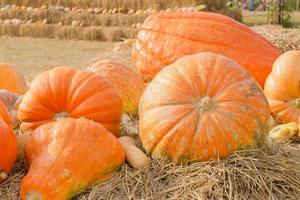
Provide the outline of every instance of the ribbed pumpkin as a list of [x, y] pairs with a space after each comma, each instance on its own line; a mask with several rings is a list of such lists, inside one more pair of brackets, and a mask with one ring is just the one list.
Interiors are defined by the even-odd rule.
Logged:
[[33, 81], [29, 90], [24, 96], [19, 106], [18, 117], [22, 123], [20, 127], [24, 130], [33, 130], [41, 125], [62, 117], [68, 117], [77, 118], [84, 117], [100, 123], [109, 131], [118, 136], [119, 134], [119, 127], [122, 111], [122, 101], [116, 89], [105, 79], [95, 74], [86, 71], [73, 69], [68, 67], [58, 67], [41, 74]]
[[264, 91], [270, 105], [271, 111], [274, 115], [275, 119], [281, 122], [293, 122], [300, 123], [300, 50], [293, 50], [285, 53], [280, 56], [276, 61], [273, 66], [271, 74], [268, 77], [266, 81]]
[[261, 146], [264, 142], [269, 129], [270, 112], [268, 104], [261, 88], [249, 73], [240, 65], [226, 57], [212, 53], [201, 53], [180, 59], [173, 64], [161, 70], [146, 88], [141, 99], [140, 104], [139, 136], [146, 151], [154, 157], [159, 158], [165, 157], [176, 163], [192, 161], [203, 161], [228, 156], [237, 150], [256, 148]]
[[18, 149], [16, 138], [11, 128], [0, 118], [0, 182], [7, 178], [9, 172], [13, 166], [14, 163], [17, 157]]
[[207, 12], [188, 12], [166, 13], [160, 12], [147, 18], [137, 36], [136, 43], [134, 44], [132, 60], [134, 65], [143, 75], [145, 80], [151, 80], [161, 69], [177, 60], [185, 55], [189, 55], [201, 52], [214, 52], [231, 58], [249, 70], [249, 71], [262, 86], [271, 69], [273, 63], [280, 54], [280, 50], [273, 45], [267, 40], [244, 25], [230, 18], [223, 15]]
[[86, 119], [77, 119], [67, 118], [41, 126], [35, 130], [25, 146], [25, 155], [31, 157], [32, 161], [28, 173], [21, 182], [21, 200], [64, 200], [71, 199], [78, 194], [84, 191], [86, 188], [111, 178], [122, 165], [125, 158], [124, 150], [118, 140], [100, 124]]
[[13, 92], [20, 94], [24, 94], [27, 90], [27, 88], [25, 80], [22, 74], [18, 71], [17, 71], [15, 67], [9, 64], [1, 63], [0, 64], [0, 88], [3, 89], [7, 89]]
[[125, 113], [135, 115], [135, 117], [138, 113], [138, 104], [141, 96], [145, 87], [145, 84], [139, 72], [137, 72], [134, 68], [130, 67], [119, 61], [115, 60], [102, 60], [91, 65], [87, 70], [95, 73], [104, 77], [110, 81], [118, 91], [123, 102], [124, 109], [123, 109]]

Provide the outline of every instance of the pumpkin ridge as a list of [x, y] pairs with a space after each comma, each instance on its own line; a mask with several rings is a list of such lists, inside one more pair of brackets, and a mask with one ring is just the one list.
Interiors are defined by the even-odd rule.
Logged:
[[[257, 36], [259, 36], [259, 40], [265, 44], [271, 47], [272, 45], [272, 43], [270, 41], [263, 37], [259, 34], [253, 31], [252, 32], [250, 28], [248, 31], [248, 27], [246, 25], [239, 22], [228, 17], [226, 17], [220, 14], [215, 13], [201, 12], [200, 15], [195, 15], [187, 17], [186, 13], [185, 12], [184, 18], [175, 16], [171, 17], [166, 17], [163, 15], [156, 14], [156, 18], [153, 18], [149, 19], [150, 23], [152, 19], [153, 20], [158, 20], [161, 22], [164, 20], [186, 20], [184, 19], [194, 20], [205, 19], [205, 21], [208, 21], [218, 23], [221, 25], [224, 25], [226, 29], [230, 28], [227, 26], [235, 26], [233, 27], [240, 30], [238, 31], [242, 31], [245, 35], [253, 35], [253, 33]], [[142, 30], [152, 30], [143, 27], [149, 25], [147, 24], [148, 20], [147, 21], [146, 19], [145, 24], [141, 29]], [[216, 19], [218, 20], [211, 20], [213, 19], [209, 18], [209, 15], [213, 15], [219, 18]], [[275, 50], [274, 53], [276, 53]], [[174, 14], [176, 13], [171, 13]]]
[[[269, 58], [269, 56], [261, 54], [262, 53], [255, 53], [249, 52], [249, 50], [237, 48], [235, 48], [232, 46], [224, 44], [221, 44], [210, 42], [209, 43], [203, 40], [200, 41], [198, 38], [198, 40], [187, 38], [182, 36], [178, 36], [173, 34], [160, 31], [158, 31], [150, 29], [141, 29], [141, 31], [145, 31], [146, 30], [150, 32], [157, 33], [155, 34], [167, 35], [167, 36], [179, 38], [183, 40], [187, 40], [191, 42], [199, 43], [203, 44], [207, 44], [218, 47], [226, 47], [231, 49], [232, 50], [238, 51], [242, 51], [248, 54], [248, 55], [252, 55], [252, 56], [257, 58], [262, 57], [266, 60], [272, 61], [273, 60]], [[148, 53], [148, 49], [146, 49], [147, 51]], [[266, 52], [264, 51], [263, 51], [261, 52]], [[155, 55], [157, 55], [156, 53]], [[138, 40], [138, 37], [137, 38]], [[139, 40], [140, 42], [140, 39]], [[161, 59], [160, 60], [161, 62]]]
[[[136, 40], [136, 41], [140, 43], [141, 46], [144, 50], [145, 51], [148, 53], [150, 53], [151, 56], [158, 61], [159, 61], [159, 63], [163, 65], [167, 65], [167, 63], [164, 63], [160, 57], [159, 59], [159, 55], [158, 55], [152, 51], [152, 50], [147, 47], [147, 45], [145, 45], [145, 43], [137, 37]], [[140, 53], [138, 54], [141, 56], [142, 56]]]
[[194, 110], [192, 110], [190, 111], [185, 114], [174, 123], [175, 125], [170, 128], [171, 129], [165, 132], [167, 133], [163, 135], [157, 140], [159, 140], [155, 145], [154, 143], [154, 148], [152, 143], [152, 150], [150, 150], [150, 153], [155, 152], [155, 151], [159, 146], [162, 142], [163, 144], [164, 138], [165, 138], [170, 135], [173, 134], [173, 131], [176, 131], [177, 128], [180, 127], [181, 123], [183, 123], [185, 118], [195, 113], [196, 111]]

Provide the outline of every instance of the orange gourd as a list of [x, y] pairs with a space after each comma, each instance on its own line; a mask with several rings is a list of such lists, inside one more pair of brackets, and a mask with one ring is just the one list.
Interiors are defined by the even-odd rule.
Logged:
[[15, 67], [9, 64], [1, 63], [0, 64], [0, 89], [7, 89], [13, 92], [20, 94], [24, 94], [27, 90], [27, 88], [25, 80], [23, 75], [18, 71], [17, 71]]
[[273, 66], [271, 74], [268, 77], [266, 81], [264, 91], [267, 98], [269, 102], [270, 107], [275, 119], [283, 123], [286, 122], [293, 122], [300, 123], [300, 50], [293, 50], [285, 53], [280, 56], [275, 62]]
[[11, 128], [0, 118], [0, 182], [7, 178], [9, 172], [13, 166], [14, 163], [17, 157], [18, 149], [16, 138]]
[[67, 118], [38, 127], [29, 139], [25, 147], [25, 155], [31, 159], [28, 173], [23, 179], [21, 183], [21, 200], [35, 199], [50, 200], [64, 200], [71, 199], [92, 185], [102, 182], [112, 177], [120, 168], [124, 162], [125, 156], [124, 150], [118, 140], [100, 124], [87, 119], [77, 119]]
[[150, 80], [163, 68], [171, 64], [179, 58], [184, 56], [202, 52], [214, 52], [231, 58], [247, 69], [262, 86], [271, 69], [273, 63], [280, 54], [280, 50], [263, 37], [256, 33], [246, 26], [226, 16], [209, 12], [171, 12], [165, 13], [161, 12], [152, 15], [146, 19], [141, 29], [138, 34], [133, 50], [132, 59], [133, 64], [143, 75], [145, 80]]
[[124, 109], [123, 109], [125, 113], [134, 115], [135, 117], [138, 113], [138, 104], [141, 96], [145, 87], [145, 84], [139, 72], [132, 68], [119, 61], [113, 60], [102, 60], [95, 63], [88, 68], [88, 71], [94, 72], [99, 75], [109, 80], [112, 84], [118, 91], [123, 102]]
[[19, 106], [18, 115], [20, 121], [22, 122], [21, 127], [24, 130], [33, 130], [43, 124], [53, 121], [58, 118], [65, 117], [79, 118], [82, 117], [93, 120], [100, 123], [109, 131], [118, 136], [119, 134], [119, 127], [122, 111], [122, 102], [116, 89], [105, 79], [93, 73], [81, 70], [78, 70], [66, 67], [58, 67], [40, 74], [32, 83], [29, 90], [24, 96]]
[[201, 53], [182, 58], [159, 72], [146, 88], [141, 99], [140, 104], [139, 136], [146, 151], [156, 158], [167, 158], [175, 163], [199, 161], [203, 161], [228, 156], [237, 150], [256, 148], [264, 144], [269, 128], [270, 112], [268, 104], [261, 88], [254, 79], [241, 65], [226, 57], [212, 53]]

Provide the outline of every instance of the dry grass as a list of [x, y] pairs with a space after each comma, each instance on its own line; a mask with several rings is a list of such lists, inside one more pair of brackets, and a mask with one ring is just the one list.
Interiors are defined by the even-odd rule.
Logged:
[[291, 49], [296, 49], [300, 50], [300, 29], [285, 29], [278, 26], [269, 25], [267, 26], [256, 26], [252, 28], [254, 30], [262, 35], [268, 39], [273, 43], [284, 51], [293, 50]]
[[41, 22], [46, 18], [49, 24], [54, 24], [61, 23], [65, 25], [71, 25], [72, 21], [78, 21], [83, 22], [85, 26], [131, 26], [134, 24], [141, 22], [141, 23], [145, 20], [148, 15], [144, 14], [134, 14], [130, 15], [119, 13], [121, 14], [92, 14], [85, 12], [76, 13], [74, 12], [65, 13], [60, 11], [54, 10], [41, 10], [38, 12], [29, 12], [25, 10], [5, 10], [0, 12], [0, 20], [13, 19], [15, 18], [20, 20], [25, 21], [31, 20], [32, 22], [36, 22], [40, 21]]
[[78, 7], [82, 8], [95, 7], [100, 7], [110, 9], [117, 8], [121, 7], [127, 9], [143, 9], [152, 8], [160, 10], [160, 9], [164, 9], [176, 6], [194, 5], [195, 0], [84, 0], [86, 1], [80, 0], [21, 0], [23, 1], [17, 0], [0, 0], [0, 4], [11, 4], [31, 6], [35, 7], [39, 7], [43, 5], [61, 5], [71, 7]]
[[69, 26], [65, 26], [42, 24], [24, 24], [20, 25], [8, 24], [0, 24], [0, 36], [24, 37], [41, 38], [58, 38], [62, 39], [85, 40], [110, 41], [121, 41], [121, 38], [132, 38], [137, 34], [137, 29], [129, 27], [105, 27], [93, 26], [89, 27]]
[[[155, 199], [159, 200], [164, 199], [245, 199], [255, 200], [268, 199], [272, 200], [293, 199], [299, 199], [300, 193], [300, 143], [291, 143], [282, 145], [270, 146], [266, 145], [261, 149], [237, 152], [228, 158], [216, 161], [197, 163], [187, 166], [176, 166], [165, 161], [151, 160], [151, 166], [149, 170], [145, 171], [134, 170], [126, 164], [119, 173], [110, 180], [100, 185], [91, 188], [75, 199], [95, 200], [100, 199]], [[18, 64], [21, 70], [26, 74], [26, 78], [30, 80], [40, 72], [57, 65], [67, 65], [83, 68], [98, 59], [120, 57], [128, 61], [129, 59], [130, 51], [122, 52], [120, 54], [112, 53], [113, 43], [90, 42], [80, 41], [63, 41], [55, 39], [0, 38], [0, 60]], [[285, 50], [299, 48], [300, 44], [299, 30], [287, 30], [276, 27], [254, 27], [254, 29], [263, 34], [281, 48]], [[7, 181], [0, 185], [0, 199], [11, 200], [18, 199], [19, 181], [25, 172], [23, 164], [18, 162]], [[123, 135], [130, 135], [138, 140], [136, 123], [125, 119], [122, 131]]]

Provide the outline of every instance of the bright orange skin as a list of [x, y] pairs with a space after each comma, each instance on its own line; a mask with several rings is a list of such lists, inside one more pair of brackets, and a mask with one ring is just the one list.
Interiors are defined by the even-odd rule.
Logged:
[[108, 131], [112, 132], [115, 136], [119, 136], [119, 128], [122, 112], [122, 101], [116, 89], [105, 79], [95, 74], [86, 71], [73, 69], [66, 67], [58, 67], [41, 74], [33, 81], [29, 90], [24, 96], [19, 106], [18, 115], [23, 130], [33, 130], [43, 124], [53, 121], [55, 117], [58, 113], [64, 112], [68, 113], [69, 117], [76, 118], [84, 117], [93, 120], [102, 124]]
[[[0, 172], [5, 172], [7, 175], [11, 169], [17, 157], [18, 149], [16, 138], [11, 128], [1, 119], [0, 120]], [[0, 177], [0, 182], [2, 181]]]
[[27, 88], [25, 80], [22, 74], [18, 71], [17, 71], [15, 67], [9, 64], [1, 63], [0, 64], [0, 88], [3, 89], [7, 89], [13, 92], [20, 94], [24, 94], [27, 90]]
[[146, 151], [154, 157], [160, 158], [165, 157], [176, 163], [185, 162], [203, 161], [228, 156], [237, 150], [256, 148], [262, 145], [269, 130], [268, 121], [270, 118], [270, 110], [266, 99], [261, 88], [249, 73], [237, 63], [226, 57], [212, 53], [201, 53], [180, 59], [173, 64], [163, 69], [149, 84], [145, 90], [140, 102], [140, 106], [139, 135]]
[[28, 141], [25, 147], [26, 156], [32, 159], [28, 174], [24, 177], [21, 183], [21, 199], [62, 200], [72, 199], [73, 197], [82, 192], [88, 187], [106, 180], [112, 177], [115, 173], [122, 165], [125, 158], [125, 154], [121, 145], [117, 139], [101, 125], [90, 120], [84, 119], [78, 119], [66, 118], [55, 122], [44, 125], [35, 130], [33, 134]]
[[134, 115], [138, 115], [138, 104], [145, 87], [145, 84], [142, 78], [140, 73], [135, 70], [135, 69], [128, 66], [119, 61], [113, 60], [102, 60], [95, 63], [87, 69], [89, 71], [94, 72], [109, 80], [114, 86], [118, 91], [123, 102], [123, 109], [125, 113]]
[[8, 113], [8, 112], [7, 108], [4, 102], [0, 99], [0, 120], [2, 120], [7, 124], [10, 126], [12, 125], [10, 117]]
[[214, 52], [231, 58], [240, 64], [248, 70], [262, 86], [271, 69], [273, 63], [280, 54], [280, 50], [263, 37], [256, 33], [246, 26], [226, 16], [209, 12], [188, 12], [164, 13], [160, 12], [150, 16], [145, 21], [137, 36], [136, 42], [134, 46], [132, 60], [134, 65], [142, 74], [146, 80], [150, 80], [163, 68], [171, 64], [181, 57], [201, 52]]
[[268, 77], [266, 81], [264, 91], [270, 105], [271, 111], [274, 115], [275, 119], [283, 123], [288, 122], [293, 122], [300, 123], [300, 50], [293, 50], [285, 53], [280, 56], [275, 62], [273, 66], [271, 74]]

